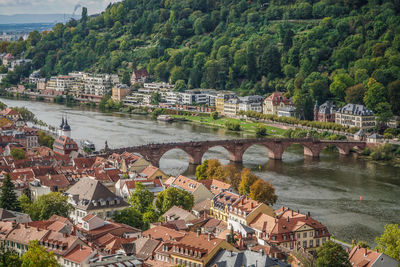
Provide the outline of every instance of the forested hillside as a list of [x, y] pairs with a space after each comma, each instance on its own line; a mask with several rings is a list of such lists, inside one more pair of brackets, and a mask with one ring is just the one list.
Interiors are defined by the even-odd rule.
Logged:
[[133, 68], [147, 68], [155, 80], [170, 81], [176, 84], [177, 90], [199, 87], [236, 90], [244, 94], [265, 94], [276, 90], [286, 91], [288, 96], [293, 96], [298, 109], [305, 118], [311, 118], [313, 103], [321, 103], [328, 99], [334, 99], [339, 105], [348, 102], [363, 104], [377, 112], [392, 110], [394, 114], [400, 114], [400, 1], [324, 0], [320, 1], [262, 0], [252, 1], [236, 0], [126, 0], [109, 6], [102, 15], [92, 18], [88, 17], [85, 9], [80, 20], [56, 25], [53, 31], [41, 34], [32, 32], [28, 40], [10, 44], [0, 44], [0, 50], [18, 54], [26, 49], [26, 57], [32, 59], [33, 69], [41, 69], [44, 76], [63, 74], [78, 70], [119, 73], [126, 83]]

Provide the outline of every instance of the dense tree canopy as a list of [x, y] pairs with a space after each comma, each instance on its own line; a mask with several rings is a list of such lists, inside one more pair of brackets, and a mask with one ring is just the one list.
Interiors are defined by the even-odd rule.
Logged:
[[48, 252], [44, 247], [40, 245], [38, 241], [30, 241], [28, 250], [27, 251], [22, 257], [22, 263], [21, 267], [56, 267], [60, 266], [57, 261], [57, 260], [52, 251]]
[[194, 204], [194, 199], [192, 194], [184, 190], [173, 187], [169, 187], [169, 188], [163, 191], [158, 194], [155, 203], [155, 205], [159, 213], [159, 214], [163, 214], [167, 211], [173, 206], [180, 206], [184, 209], [189, 210], [191, 210]]
[[322, 246], [317, 249], [317, 254], [316, 265], [319, 267], [350, 267], [351, 265], [348, 259], [348, 254], [343, 247], [339, 244], [329, 240], [329, 241], [325, 242]]
[[377, 237], [375, 241], [377, 244], [377, 248], [378, 250], [395, 259], [400, 262], [400, 228], [398, 224], [389, 224], [385, 226], [385, 230], [383, 234], [379, 237]]
[[68, 198], [67, 196], [63, 196], [60, 192], [52, 192], [50, 194], [44, 195], [39, 196], [35, 201], [31, 202], [29, 198], [25, 195], [23, 195], [19, 198], [19, 202], [25, 213], [29, 214], [32, 220], [46, 220], [55, 214], [65, 217], [68, 217], [70, 212], [73, 208], [71, 204], [69, 204], [67, 200]]
[[[228, 0], [194, 1], [185, 0], [159, 1], [126, 0], [110, 5], [100, 16], [88, 17], [86, 8], [80, 21], [72, 20], [65, 24], [57, 24], [52, 30], [41, 33], [32, 32], [26, 40], [0, 43], [0, 52], [8, 52], [17, 56], [25, 51], [25, 57], [33, 60], [30, 65], [10, 71], [3, 84], [14, 84], [35, 69], [40, 69], [42, 75], [47, 77], [57, 74], [66, 74], [71, 71], [87, 71], [117, 73], [127, 81], [132, 68], [145, 68], [157, 81], [169, 81], [176, 84], [178, 90], [198, 87], [236, 90], [244, 94], [266, 94], [275, 90], [284, 91], [294, 98], [302, 118], [310, 118], [310, 109], [316, 101], [320, 103], [328, 99], [334, 99], [341, 103], [345, 101], [363, 102], [372, 108], [376, 108], [368, 92], [378, 92], [389, 103], [394, 114], [399, 115], [400, 47], [400, 10], [398, 0], [368, 1], [312, 1], [274, 0], [265, 5], [259, 1]], [[366, 86], [371, 77], [379, 84], [372, 86]], [[364, 91], [359, 87], [353, 87], [361, 83], [368, 89]]]

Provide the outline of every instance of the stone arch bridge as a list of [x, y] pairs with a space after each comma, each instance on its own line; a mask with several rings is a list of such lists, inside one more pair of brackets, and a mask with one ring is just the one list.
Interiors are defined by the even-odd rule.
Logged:
[[106, 156], [115, 153], [121, 153], [126, 152], [137, 153], [141, 155], [155, 166], [159, 166], [160, 160], [165, 153], [173, 149], [179, 149], [185, 151], [189, 158], [189, 163], [197, 165], [202, 163], [203, 155], [211, 148], [220, 146], [226, 149], [229, 154], [230, 161], [235, 162], [242, 162], [243, 156], [247, 149], [252, 146], [257, 144], [265, 146], [268, 150], [270, 159], [281, 160], [284, 152], [291, 144], [301, 144], [304, 148], [304, 155], [314, 157], [319, 157], [320, 152], [327, 146], [335, 146], [341, 155], [348, 155], [352, 148], [364, 149], [367, 143], [360, 141], [333, 141], [313, 139], [312, 138], [302, 139], [272, 138], [261, 138], [259, 139], [238, 139], [226, 140], [204, 141], [177, 142], [169, 143], [150, 144], [116, 149], [108, 150], [104, 155]]

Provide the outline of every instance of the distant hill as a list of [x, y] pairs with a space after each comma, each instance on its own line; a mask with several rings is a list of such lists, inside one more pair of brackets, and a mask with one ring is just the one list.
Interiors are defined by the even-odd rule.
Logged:
[[[52, 23], [65, 22], [69, 21], [72, 16], [71, 14], [17, 14], [13, 15], [0, 15], [0, 24], [9, 24], [30, 23]], [[73, 16], [75, 19], [79, 19], [80, 17], [79, 15], [75, 15]]]

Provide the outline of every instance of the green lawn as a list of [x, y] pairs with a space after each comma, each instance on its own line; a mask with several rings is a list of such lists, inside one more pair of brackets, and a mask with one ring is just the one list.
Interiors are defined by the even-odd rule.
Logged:
[[[181, 115], [171, 115], [172, 117], [180, 119], [185, 119], [192, 122], [204, 124], [212, 126], [226, 128], [226, 125], [225, 127], [227, 121], [239, 123], [241, 127], [241, 131], [244, 131], [249, 133], [253, 133], [255, 134], [258, 123], [242, 120], [230, 118], [222, 117], [216, 120], [214, 120], [210, 117], [191, 116]], [[264, 124], [267, 130], [267, 134], [269, 135], [276, 136], [282, 136], [286, 130], [281, 129], [276, 127], [269, 126]]]

